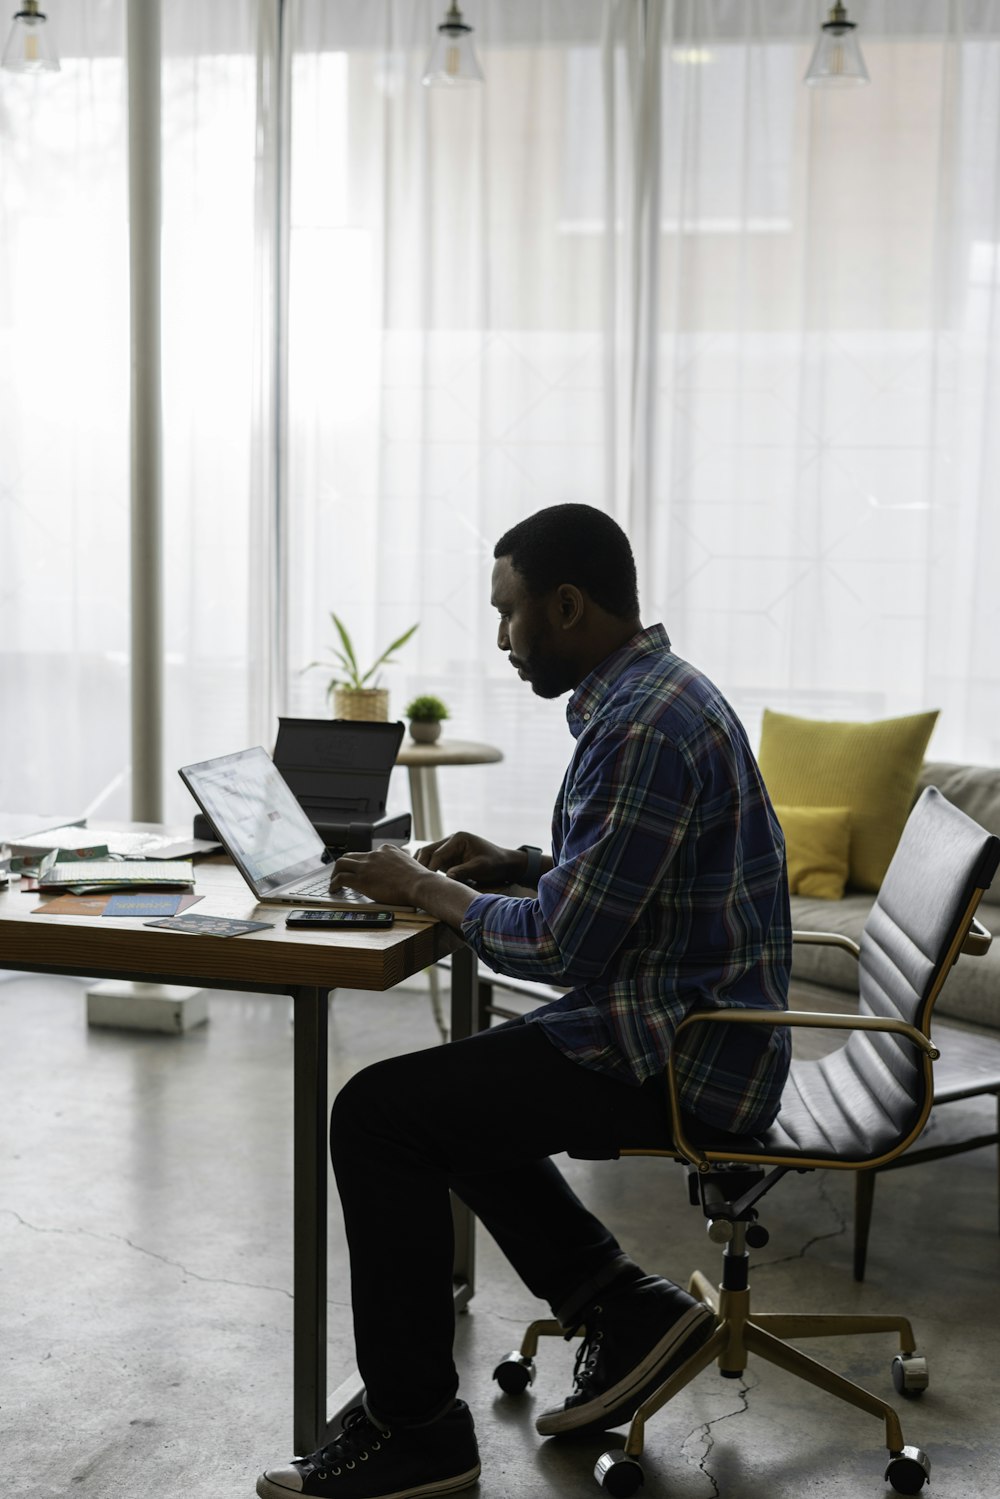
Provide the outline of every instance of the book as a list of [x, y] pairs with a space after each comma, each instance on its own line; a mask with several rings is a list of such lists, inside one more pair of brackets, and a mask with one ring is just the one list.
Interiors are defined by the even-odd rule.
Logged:
[[71, 889], [79, 893], [85, 890], [127, 888], [151, 886], [191, 887], [194, 883], [193, 865], [188, 861], [128, 860], [109, 860], [84, 860], [62, 864], [55, 864], [39, 875], [38, 886], [39, 890], [56, 888]]

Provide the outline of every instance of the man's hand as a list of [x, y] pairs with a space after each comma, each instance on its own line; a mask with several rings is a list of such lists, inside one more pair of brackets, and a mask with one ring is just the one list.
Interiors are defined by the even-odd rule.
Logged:
[[478, 894], [458, 882], [428, 871], [427, 867], [394, 845], [383, 845], [371, 852], [345, 854], [332, 865], [330, 886], [331, 892], [344, 887], [355, 889], [381, 903], [388, 905], [414, 906], [459, 929], [466, 911]]
[[419, 905], [415, 892], [415, 885], [426, 878], [426, 872], [411, 856], [396, 846], [386, 844], [372, 851], [345, 854], [335, 861], [331, 870], [330, 889], [332, 893], [344, 887], [355, 889], [379, 902], [391, 905]]
[[523, 849], [510, 850], [493, 844], [481, 837], [465, 832], [458, 832], [445, 838], [421, 847], [416, 856], [419, 863], [429, 869], [446, 873], [454, 880], [475, 883], [479, 888], [516, 882], [526, 869], [527, 857]]

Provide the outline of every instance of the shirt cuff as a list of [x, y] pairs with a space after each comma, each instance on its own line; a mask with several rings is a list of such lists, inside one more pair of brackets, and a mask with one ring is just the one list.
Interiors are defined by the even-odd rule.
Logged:
[[483, 921], [489, 906], [497, 901], [500, 897], [490, 894], [483, 894], [476, 897], [467, 909], [461, 925], [462, 937], [480, 956], [484, 956], [482, 949], [483, 935]]

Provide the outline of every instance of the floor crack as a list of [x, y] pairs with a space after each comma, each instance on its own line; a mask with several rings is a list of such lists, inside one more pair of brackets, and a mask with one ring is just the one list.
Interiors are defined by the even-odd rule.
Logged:
[[747, 1378], [745, 1374], [740, 1376], [740, 1382], [735, 1394], [741, 1403], [739, 1407], [709, 1421], [701, 1423], [690, 1431], [681, 1443], [681, 1450], [687, 1458], [686, 1449], [689, 1443], [700, 1437], [705, 1444], [704, 1449], [697, 1463], [699, 1469], [712, 1485], [714, 1499], [721, 1499], [721, 1489], [717, 1480], [707, 1465], [715, 1444], [715, 1435], [712, 1428], [725, 1420], [747, 1413], [749, 1406], [748, 1398], [750, 1391], [756, 1388], [759, 1382], [756, 1378]]
[[836, 1220], [836, 1227], [828, 1232], [815, 1235], [806, 1241], [796, 1252], [782, 1257], [769, 1260], [754, 1260], [753, 1269], [755, 1274], [764, 1269], [804, 1258], [807, 1253], [815, 1244], [844, 1235], [848, 1228], [848, 1219], [830, 1195], [826, 1178], [820, 1178], [818, 1182], [819, 1195], [824, 1201]]
[[108, 1232], [103, 1233], [80, 1227], [69, 1228], [43, 1227], [32, 1223], [11, 1208], [2, 1208], [0, 1212], [7, 1213], [23, 1226], [35, 1232], [42, 1233], [87, 1236], [102, 1242], [112, 1241], [123, 1243], [137, 1252], [181, 1271], [185, 1276], [207, 1284], [229, 1285], [235, 1287], [268, 1291], [293, 1299], [293, 1293], [288, 1289], [270, 1284], [203, 1275], [190, 1269], [182, 1263], [136, 1243], [125, 1235]]

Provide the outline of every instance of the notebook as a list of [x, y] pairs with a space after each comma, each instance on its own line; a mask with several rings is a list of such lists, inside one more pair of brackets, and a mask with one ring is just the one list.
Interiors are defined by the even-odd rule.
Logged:
[[256, 747], [181, 768], [179, 774], [203, 812], [211, 822], [224, 847], [259, 902], [342, 909], [389, 910], [412, 913], [414, 907], [380, 904], [355, 891], [329, 891], [331, 857], [324, 843], [265, 749]]

